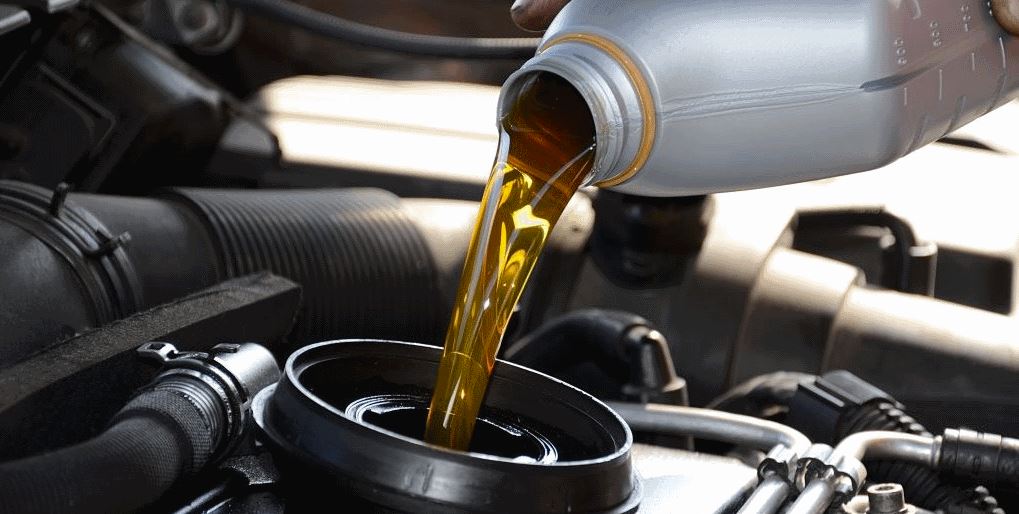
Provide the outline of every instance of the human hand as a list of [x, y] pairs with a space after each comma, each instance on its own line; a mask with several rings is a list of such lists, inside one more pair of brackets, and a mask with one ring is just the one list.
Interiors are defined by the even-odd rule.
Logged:
[[[538, 31], [544, 30], [569, 0], [516, 0], [511, 7], [511, 15], [515, 23], [525, 30]], [[1019, 0], [991, 0], [992, 10], [996, 19], [1003, 28], [1013, 34], [1019, 36]]]
[[513, 21], [520, 27], [526, 30], [533, 31], [543, 31], [548, 27], [552, 20], [562, 9], [567, 4], [569, 0], [515, 0], [510, 9]]

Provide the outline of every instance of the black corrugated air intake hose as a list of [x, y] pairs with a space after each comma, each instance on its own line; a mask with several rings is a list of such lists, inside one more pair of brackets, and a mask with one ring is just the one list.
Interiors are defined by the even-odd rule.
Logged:
[[401, 206], [398, 198], [388, 192], [373, 189], [278, 191], [226, 191], [188, 189], [174, 191], [168, 198], [188, 207], [201, 218], [213, 240], [226, 276], [234, 277], [268, 269], [302, 285], [303, 307], [294, 340], [309, 342], [342, 336], [369, 338], [394, 338], [433, 343], [443, 323], [433, 263], [422, 234]]
[[404, 53], [436, 57], [493, 59], [500, 58], [520, 59], [532, 57], [537, 48], [540, 38], [499, 38], [455, 37], [410, 33], [381, 28], [356, 22], [319, 11], [288, 0], [229, 0], [230, 3], [243, 10], [264, 16], [302, 29], [321, 36], [364, 46]]
[[[837, 443], [848, 435], [864, 431], [883, 430], [930, 436], [926, 428], [904, 412], [904, 407], [886, 393], [848, 372], [842, 370], [829, 372], [815, 380], [802, 382], [797, 392], [789, 401], [789, 412], [786, 423], [802, 431], [815, 442]], [[947, 483], [933, 469], [915, 464], [892, 461], [866, 461], [869, 481], [877, 483], [888, 482], [902, 484], [909, 502], [921, 508], [952, 514], [1003, 514], [996, 499], [982, 486], [965, 487]]]
[[166, 356], [167, 369], [116, 414], [105, 432], [82, 443], [40, 455], [0, 464], [0, 513], [57, 513], [72, 512], [105, 513], [131, 512], [156, 500], [181, 478], [190, 475], [227, 452], [243, 435], [251, 398], [265, 387], [279, 380], [279, 370], [271, 353], [259, 345], [219, 345], [207, 354], [178, 354], [170, 344], [149, 343], [150, 353]]
[[77, 333], [175, 299], [230, 278], [267, 269], [302, 285], [302, 307], [290, 339], [297, 344], [344, 337], [403, 339], [437, 344], [445, 324], [446, 299], [440, 285], [441, 278], [424, 233], [427, 222], [412, 219], [396, 196], [378, 189], [355, 189], [262, 191], [180, 189], [168, 191], [159, 198], [135, 198], [55, 192], [20, 182], [0, 181], [0, 324], [6, 332], [0, 347], [0, 370]]

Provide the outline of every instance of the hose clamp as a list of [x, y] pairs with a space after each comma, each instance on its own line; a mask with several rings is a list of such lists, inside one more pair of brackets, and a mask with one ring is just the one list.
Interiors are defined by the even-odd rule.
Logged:
[[862, 463], [855, 459], [837, 455], [830, 446], [823, 444], [813, 444], [797, 462], [793, 483], [798, 492], [802, 493], [812, 481], [823, 481], [831, 483], [834, 490], [831, 505], [837, 507], [845, 503], [854, 497], [861, 487], [866, 476], [866, 471]]
[[172, 344], [164, 342], [149, 342], [136, 349], [139, 357], [162, 366], [163, 370], [153, 381], [153, 387], [166, 378], [178, 376], [188, 376], [201, 382], [214, 392], [221, 403], [225, 415], [226, 427], [216, 444], [215, 456], [227, 454], [240, 440], [248, 423], [251, 401], [258, 392], [279, 380], [280, 372], [274, 357], [267, 349], [254, 343], [234, 344], [219, 344], [204, 352], [181, 352]]
[[777, 476], [792, 486], [794, 481], [796, 468], [792, 465], [797, 459], [796, 451], [783, 445], [777, 445], [769, 451], [764, 459], [759, 465], [757, 469], [759, 482], [763, 482], [767, 478], [771, 476]]

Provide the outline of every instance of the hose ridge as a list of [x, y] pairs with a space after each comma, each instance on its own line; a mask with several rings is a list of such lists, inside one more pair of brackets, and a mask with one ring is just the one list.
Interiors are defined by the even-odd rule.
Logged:
[[[426, 242], [395, 196], [385, 191], [368, 189], [261, 191], [238, 191], [179, 189], [172, 192], [203, 219], [214, 239], [228, 276], [237, 276], [267, 269], [300, 283], [304, 288], [301, 321], [292, 337], [300, 343], [344, 336], [391, 338], [435, 342], [439, 335], [441, 306], [438, 281]], [[383, 319], [398, 321], [383, 325]]]

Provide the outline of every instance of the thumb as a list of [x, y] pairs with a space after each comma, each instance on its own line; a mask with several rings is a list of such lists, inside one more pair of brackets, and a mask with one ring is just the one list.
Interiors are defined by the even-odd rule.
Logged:
[[511, 15], [514, 22], [520, 27], [526, 30], [533, 31], [541, 31], [547, 28], [553, 19], [562, 9], [567, 4], [569, 0], [516, 0], [511, 7]]
[[1014, 35], [1019, 36], [1019, 0], [991, 0], [992, 11], [996, 19], [1004, 29]]

